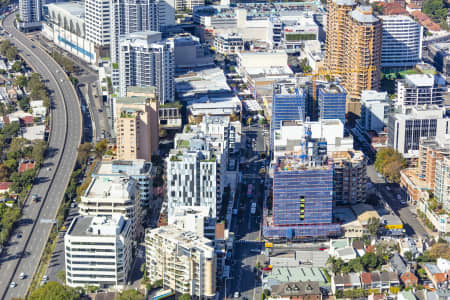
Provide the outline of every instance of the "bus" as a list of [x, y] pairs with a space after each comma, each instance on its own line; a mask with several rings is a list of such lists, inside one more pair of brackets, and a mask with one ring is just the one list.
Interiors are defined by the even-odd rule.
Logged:
[[252, 198], [253, 186], [254, 185], [250, 184], [248, 186], [247, 194], [247, 198], [251, 199]]

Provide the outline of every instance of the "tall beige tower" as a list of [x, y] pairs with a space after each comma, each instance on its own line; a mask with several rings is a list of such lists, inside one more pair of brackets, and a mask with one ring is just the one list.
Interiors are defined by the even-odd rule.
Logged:
[[325, 68], [337, 77], [341, 78], [341, 83], [347, 92], [347, 112], [351, 112], [360, 116], [360, 106], [361, 92], [364, 90], [378, 90], [380, 85], [380, 76], [382, 29], [382, 24], [380, 19], [373, 15], [373, 11], [371, 7], [367, 6], [357, 6], [353, 0], [328, 0], [327, 9], [328, 13], [327, 20], [327, 46]]
[[127, 97], [118, 98], [116, 102], [116, 120], [115, 124], [116, 132], [117, 154], [119, 160], [123, 160], [144, 159], [150, 161], [152, 155], [157, 153], [159, 140], [158, 119], [158, 111], [159, 107], [154, 87], [147, 87], [143, 88], [137, 87], [129, 87], [127, 90]]

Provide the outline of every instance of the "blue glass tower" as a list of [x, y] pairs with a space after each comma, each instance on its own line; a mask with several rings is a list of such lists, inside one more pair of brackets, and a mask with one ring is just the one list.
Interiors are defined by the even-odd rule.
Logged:
[[304, 121], [306, 108], [305, 97], [303, 90], [296, 87], [295, 84], [279, 84], [274, 87], [272, 102], [272, 109], [271, 124], [270, 131], [271, 145], [273, 145], [273, 137], [275, 130], [279, 130], [281, 127], [281, 122], [284, 121], [294, 120], [299, 120]]
[[344, 125], [345, 123], [346, 101], [346, 91], [341, 85], [333, 83], [330, 83], [323, 85], [318, 88], [318, 97], [319, 115], [320, 119], [337, 119], [341, 120]]

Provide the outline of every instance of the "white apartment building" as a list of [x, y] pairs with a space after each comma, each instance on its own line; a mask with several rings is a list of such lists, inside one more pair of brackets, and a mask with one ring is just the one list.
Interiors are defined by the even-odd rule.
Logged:
[[407, 158], [418, 157], [419, 143], [420, 139], [423, 138], [433, 140], [449, 133], [450, 118], [445, 116], [445, 109], [439, 107], [435, 105], [431, 106], [423, 105], [425, 106], [420, 106], [407, 108], [403, 113], [396, 113], [389, 116], [388, 127], [388, 145], [401, 153]]
[[144, 87], [155, 86], [160, 105], [174, 100], [174, 53], [173, 44], [165, 41], [161, 41], [161, 32], [146, 31], [132, 33], [121, 39], [119, 45], [120, 96], [126, 96], [127, 87], [133, 86]]
[[209, 239], [214, 240], [215, 238], [216, 226], [216, 219], [209, 216], [209, 209], [206, 207], [176, 207], [173, 216], [168, 220], [169, 225], [173, 224], [174, 225], [186, 231], [194, 232], [201, 237], [205, 237]]
[[132, 230], [130, 221], [125, 219], [119, 215], [108, 217], [78, 216], [74, 218], [67, 231], [64, 237], [66, 273], [66, 284], [71, 287], [97, 286], [101, 288], [106, 288], [121, 289], [126, 286], [128, 274], [132, 266]]
[[284, 16], [280, 18], [284, 26], [284, 30], [282, 31], [283, 39], [283, 46], [287, 53], [293, 53], [300, 52], [302, 46], [306, 41], [313, 40], [318, 40], [319, 34], [319, 26], [315, 22], [312, 16], [303, 15], [299, 16]]
[[443, 96], [446, 92], [445, 81], [440, 75], [424, 74], [412, 74], [410, 75], [406, 75], [405, 78], [397, 81], [397, 104], [403, 107], [410, 106], [433, 105], [442, 105], [443, 101]]
[[160, 30], [157, 6], [157, 1], [153, 0], [112, 0], [111, 27], [111, 56], [112, 62], [116, 63], [119, 61], [118, 54], [119, 42], [120, 38], [125, 36], [131, 33], [145, 31], [158, 31]]
[[42, 18], [42, 0], [19, 0], [19, 10], [20, 18], [21, 22], [18, 22], [20, 30], [26, 30], [32, 28], [40, 27]]
[[389, 114], [391, 110], [391, 103], [388, 96], [387, 92], [379, 92], [372, 90], [364, 90], [361, 94], [361, 118], [358, 124], [365, 130], [372, 130], [378, 132], [382, 131], [387, 124], [387, 119]]
[[184, 133], [176, 134], [174, 142], [175, 147], [171, 151], [166, 161], [168, 212], [169, 224], [177, 208], [182, 207], [207, 209], [209, 217], [216, 218], [222, 207], [222, 197], [225, 187], [229, 186], [231, 191], [234, 191], [237, 181], [238, 163], [233, 155], [240, 150], [240, 128], [235, 122], [229, 122], [229, 117], [221, 116], [204, 116], [203, 121], [198, 125], [185, 125]]
[[101, 46], [109, 46], [111, 41], [111, 0], [85, 0], [85, 23], [86, 39], [96, 45]]
[[216, 52], [225, 55], [236, 54], [244, 50], [244, 42], [242, 36], [243, 35], [232, 33], [226, 33], [217, 35], [216, 36], [214, 41], [214, 45]]
[[138, 190], [140, 195], [140, 203], [142, 207], [147, 207], [152, 206], [152, 163], [143, 159], [131, 160], [107, 160], [103, 159], [99, 164], [98, 162], [98, 168], [93, 176], [100, 175], [119, 177], [127, 176], [133, 178], [137, 183]]
[[216, 287], [216, 260], [214, 246], [211, 240], [201, 237], [192, 232], [186, 231], [173, 225], [170, 225], [146, 231], [146, 263], [150, 281], [163, 280], [163, 286], [176, 292], [181, 293], [187, 293], [199, 299], [214, 299]]
[[92, 180], [89, 186], [81, 197], [81, 201], [79, 205], [80, 214], [86, 216], [106, 216], [121, 215], [128, 219], [132, 220], [132, 231], [135, 237], [143, 233], [140, 225], [141, 217], [141, 211], [140, 194], [135, 180], [127, 176], [103, 175], [95, 175]]
[[221, 202], [220, 183], [220, 174], [218, 170], [220, 167], [220, 160], [212, 150], [204, 139], [200, 135], [192, 137], [190, 140], [176, 140], [175, 143], [179, 143], [177, 149], [173, 149], [166, 160], [168, 208], [168, 215], [169, 221], [174, 214], [176, 207], [206, 207], [210, 217], [215, 218]]
[[413, 67], [422, 60], [422, 47], [423, 27], [411, 18], [409, 16], [399, 15], [386, 15], [380, 17], [382, 20], [382, 46], [381, 65], [383, 68], [400, 67]]
[[203, 6], [205, 5], [205, 1], [203, 0], [175, 0], [175, 5], [176, 11], [187, 11], [185, 10], [193, 11], [194, 8], [198, 6]]

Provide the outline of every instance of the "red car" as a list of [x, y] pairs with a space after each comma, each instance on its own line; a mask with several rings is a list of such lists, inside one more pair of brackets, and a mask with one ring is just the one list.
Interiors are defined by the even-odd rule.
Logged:
[[321, 251], [324, 251], [328, 249], [326, 247], [322, 247], [318, 249]]

